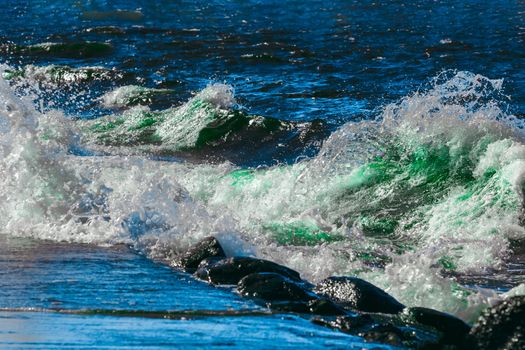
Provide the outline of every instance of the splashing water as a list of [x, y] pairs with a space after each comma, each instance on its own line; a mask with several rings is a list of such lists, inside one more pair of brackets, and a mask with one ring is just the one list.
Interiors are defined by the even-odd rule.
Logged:
[[5, 68], [2, 75], [5, 80], [10, 80], [25, 79], [30, 81], [53, 85], [66, 84], [77, 84], [83, 82], [113, 80], [122, 79], [124, 74], [115, 70], [109, 70], [102, 67], [86, 67], [74, 68], [66, 66], [56, 66], [58, 65], [42, 66], [28, 65], [18, 69]]
[[[211, 141], [216, 140], [249, 124], [250, 120], [257, 122], [256, 118], [248, 116], [232, 108], [235, 104], [232, 87], [222, 84], [215, 84], [204, 89], [182, 106], [160, 111], [151, 111], [148, 107], [138, 106], [118, 116], [110, 116], [101, 121], [99, 120], [85, 122], [86, 128], [86, 142], [117, 146], [129, 146], [145, 144], [157, 145], [161, 150], [182, 150], [200, 147]], [[153, 91], [134, 87], [123, 87], [103, 96], [102, 100], [106, 106], [123, 106], [135, 104], [135, 100], [140, 97], [140, 93], [153, 93]], [[159, 90], [155, 93], [165, 93]]]
[[160, 95], [166, 95], [172, 93], [172, 91], [167, 89], [160, 89], [146, 88], [134, 85], [129, 85], [120, 87], [101, 96], [99, 100], [102, 105], [103, 106], [108, 109], [112, 109], [125, 108], [132, 105], [146, 105], [152, 102], [153, 97]]
[[[230, 254], [253, 254], [287, 264], [314, 281], [332, 274], [359, 275], [379, 285], [408, 305], [420, 305], [449, 311], [471, 320], [482, 306], [500, 297], [495, 291], [462, 286], [452, 276], [504, 269], [512, 255], [511, 244], [525, 239], [522, 222], [525, 157], [522, 121], [506, 113], [502, 106], [502, 82], [465, 72], [446, 72], [434, 79], [430, 87], [385, 107], [376, 120], [347, 123], [327, 139], [318, 155], [287, 165], [243, 169], [230, 164], [200, 164], [153, 161], [141, 156], [75, 156], [68, 153], [69, 147], [81, 138], [89, 148], [96, 144], [141, 147], [144, 152], [155, 153], [158, 144], [169, 145], [176, 149], [197, 147], [212, 124], [230, 125], [231, 118], [251, 119], [235, 110], [232, 88], [221, 84], [208, 87], [180, 107], [153, 112], [140, 106], [100, 121], [68, 121], [59, 111], [37, 113], [28, 100], [15, 96], [4, 80], [0, 81], [0, 124], [2, 153], [0, 207], [4, 214], [0, 220], [3, 233], [50, 239], [108, 244], [123, 242], [132, 244], [154, 257], [170, 263], [178, 252], [206, 235], [217, 235]], [[234, 130], [229, 126], [221, 129], [220, 137]], [[511, 293], [521, 293], [519, 286]]]

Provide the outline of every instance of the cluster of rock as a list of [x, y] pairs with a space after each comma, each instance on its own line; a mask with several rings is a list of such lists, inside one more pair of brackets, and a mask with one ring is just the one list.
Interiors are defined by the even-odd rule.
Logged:
[[236, 285], [236, 290], [241, 296], [248, 297], [276, 312], [287, 312], [301, 314], [311, 317], [314, 323], [338, 329], [344, 332], [362, 337], [367, 341], [417, 349], [525, 349], [525, 297], [521, 296], [510, 298], [496, 306], [486, 310], [473, 327], [454, 316], [431, 309], [420, 307], [406, 307], [383, 290], [364, 280], [354, 277], [330, 277], [315, 285], [301, 279], [298, 272], [270, 261], [248, 257], [227, 257], [219, 242], [213, 237], [208, 237], [191, 248], [183, 254], [178, 263], [179, 267], [200, 279], [215, 285]]

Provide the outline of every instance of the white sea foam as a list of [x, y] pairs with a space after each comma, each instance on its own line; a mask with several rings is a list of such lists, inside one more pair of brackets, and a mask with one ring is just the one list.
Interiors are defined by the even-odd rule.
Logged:
[[103, 107], [110, 109], [124, 108], [136, 105], [148, 105], [156, 95], [168, 94], [172, 90], [164, 89], [159, 89], [147, 88], [135, 85], [125, 85], [117, 88], [104, 94], [99, 100]]
[[[525, 152], [521, 134], [522, 122], [505, 113], [497, 104], [502, 82], [461, 72], [445, 79], [439, 76], [431, 89], [416, 93], [386, 108], [377, 120], [344, 125], [328, 139], [318, 156], [292, 164], [260, 169], [239, 169], [232, 164], [212, 165], [154, 161], [139, 157], [80, 157], [69, 155], [66, 150], [76, 140], [67, 120], [59, 111], [38, 113], [29, 102], [15, 95], [4, 81], [0, 79], [0, 151], [2, 156], [0, 185], [1, 233], [40, 238], [106, 244], [124, 242], [170, 263], [176, 254], [205, 236], [217, 235], [229, 254], [249, 254], [271, 259], [298, 269], [307, 278], [316, 281], [333, 274], [359, 275], [382, 287], [406, 304], [433, 307], [470, 318], [482, 307], [501, 297], [497, 293], [463, 287], [440, 273], [445, 270], [466, 274], [502, 268], [510, 254], [509, 239], [524, 240], [525, 236], [521, 223], [525, 166]], [[220, 109], [231, 108], [235, 102], [231, 88], [225, 85], [213, 85], [195, 97]], [[177, 139], [181, 120], [175, 118], [160, 131], [165, 139]], [[204, 125], [196, 117], [195, 132]], [[190, 111], [178, 111], [183, 117]]]

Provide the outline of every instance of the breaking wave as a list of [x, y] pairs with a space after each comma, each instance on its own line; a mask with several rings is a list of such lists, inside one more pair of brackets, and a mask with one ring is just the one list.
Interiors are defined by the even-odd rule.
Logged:
[[[269, 133], [282, 128], [298, 127], [275, 119], [251, 116], [237, 108], [231, 87], [222, 84], [210, 85], [181, 106], [154, 112], [146, 106], [131, 107], [122, 113], [89, 121], [73, 121], [58, 111], [38, 112], [30, 99], [15, 95], [6, 81], [0, 79], [0, 211], [0, 233], [38, 238], [104, 244], [127, 243], [157, 259], [172, 263], [176, 254], [204, 236], [217, 235], [230, 254], [256, 255], [287, 264], [314, 281], [333, 274], [355, 274], [371, 280], [408, 305], [425, 305], [472, 319], [481, 307], [505, 295], [460, 282], [469, 276], [505, 270], [515, 247], [523, 246], [523, 188], [525, 177], [525, 144], [523, 140], [523, 121], [508, 113], [501, 81], [466, 72], [444, 72], [432, 80], [430, 86], [385, 107], [375, 120], [346, 123], [326, 139], [317, 155], [288, 164], [242, 168], [228, 162], [218, 163], [150, 160], [147, 155], [168, 149], [183, 151], [228, 141], [228, 136], [255, 125]], [[120, 106], [151, 90], [127, 89], [102, 98]], [[71, 146], [108, 151], [104, 156], [71, 154]], [[112, 146], [141, 150], [124, 156], [112, 152]], [[520, 285], [508, 293], [521, 293]]]

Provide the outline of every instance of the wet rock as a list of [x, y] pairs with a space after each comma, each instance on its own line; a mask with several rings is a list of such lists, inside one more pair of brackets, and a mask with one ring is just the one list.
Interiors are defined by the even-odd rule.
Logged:
[[201, 262], [206, 259], [211, 258], [224, 258], [225, 254], [223, 248], [215, 237], [207, 237], [196, 244], [183, 254], [178, 263], [178, 265], [187, 271], [196, 270]]
[[360, 311], [371, 312], [395, 314], [400, 312], [404, 309], [404, 305], [399, 302], [381, 289], [366, 281], [355, 277], [330, 277], [320, 282], [315, 288], [314, 291], [319, 294], [333, 299], [337, 303], [347, 308]]
[[377, 325], [365, 332], [357, 334], [362, 337], [368, 342], [372, 342], [391, 345], [396, 346], [405, 346], [404, 340], [408, 340], [404, 332], [398, 328], [392, 325]]
[[335, 315], [333, 316], [341, 315], [345, 315], [348, 313], [344, 309], [330, 300], [324, 299], [317, 299], [308, 303], [308, 309], [309, 313], [320, 315]]
[[307, 302], [300, 302], [280, 301], [275, 302], [269, 302], [265, 305], [272, 310], [285, 313], [301, 313], [306, 314], [310, 313]]
[[317, 299], [306, 302], [288, 302], [290, 301], [282, 302], [272, 302], [265, 304], [271, 309], [277, 311], [284, 312], [288, 312], [310, 314], [328, 316], [333, 316], [346, 315], [347, 313], [345, 310], [336, 304], [329, 300], [323, 299]]
[[206, 269], [210, 267], [220, 261], [224, 259], [224, 257], [210, 257], [201, 261], [198, 266], [197, 269]]
[[441, 340], [441, 344], [457, 344], [462, 342], [472, 328], [460, 319], [452, 315], [428, 308], [418, 307], [412, 307], [404, 310], [403, 313], [408, 322], [414, 322], [431, 327], [443, 333]]
[[299, 273], [284, 266], [265, 260], [248, 257], [233, 257], [231, 258], [223, 259], [199, 268], [195, 273], [196, 277], [214, 284], [222, 285], [231, 285], [236, 284], [244, 277], [252, 273], [273, 272], [281, 275], [295, 281], [301, 281]]
[[370, 316], [365, 314], [366, 315], [357, 315], [339, 316], [335, 318], [317, 318], [312, 321], [316, 324], [325, 326], [337, 329], [347, 333], [353, 334], [357, 334], [371, 327], [375, 324], [375, 320]]
[[253, 273], [242, 278], [239, 282], [237, 287], [238, 293], [244, 296], [259, 298], [268, 301], [287, 301], [306, 302], [317, 299], [317, 296], [306, 290], [301, 286], [292, 280], [277, 273]]
[[488, 309], [481, 315], [471, 330], [467, 346], [471, 348], [496, 350], [511, 349], [525, 349], [525, 296], [516, 296], [508, 299], [495, 306]]
[[[410, 326], [405, 323], [400, 321], [399, 317], [387, 314], [347, 314], [346, 316], [330, 317], [319, 317], [312, 320], [314, 323], [339, 330], [343, 332], [362, 337], [368, 342], [380, 343], [409, 348], [431, 350], [444, 348], [438, 342], [439, 338], [439, 334], [428, 330]], [[450, 346], [450, 350], [454, 349]]]

